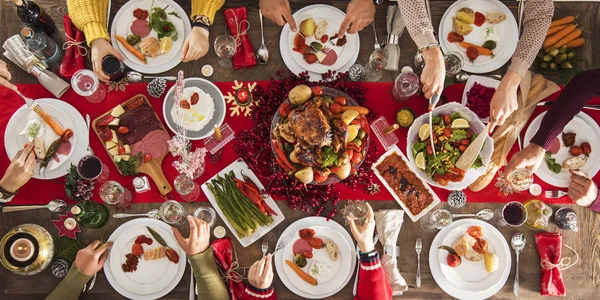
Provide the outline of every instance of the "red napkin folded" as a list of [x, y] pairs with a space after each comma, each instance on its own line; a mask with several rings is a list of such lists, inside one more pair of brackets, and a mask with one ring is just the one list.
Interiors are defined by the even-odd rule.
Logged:
[[555, 232], [544, 232], [535, 234], [535, 239], [542, 267], [542, 273], [540, 287], [540, 292], [542, 296], [566, 296], [566, 289], [561, 271], [557, 265], [560, 264], [562, 253], [562, 234]]
[[233, 8], [224, 10], [224, 14], [230, 33], [236, 40], [237, 44], [236, 51], [233, 57], [233, 63], [234, 69], [249, 68], [257, 65], [256, 57], [252, 45], [249, 40], [247, 34], [249, 23], [247, 20], [247, 11], [245, 7], [240, 7], [238, 8]]
[[241, 298], [245, 290], [245, 285], [241, 276], [237, 272], [237, 261], [233, 262], [233, 249], [232, 244], [229, 238], [225, 237], [225, 238], [216, 239], [211, 244], [213, 251], [215, 262], [227, 279], [227, 284], [230, 292], [231, 300], [236, 300]]
[[85, 68], [85, 60], [84, 60], [87, 50], [83, 51], [80, 51], [81, 47], [84, 49], [83, 43], [85, 39], [83, 32], [78, 29], [72, 22], [69, 16], [65, 14], [63, 20], [65, 31], [67, 48], [65, 51], [59, 70], [59, 74], [65, 78], [69, 78], [77, 71]]

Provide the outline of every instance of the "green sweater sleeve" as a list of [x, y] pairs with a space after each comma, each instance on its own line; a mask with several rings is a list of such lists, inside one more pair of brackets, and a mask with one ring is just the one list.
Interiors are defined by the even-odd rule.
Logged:
[[77, 300], [81, 293], [84, 285], [90, 280], [92, 276], [85, 275], [77, 268], [73, 265], [67, 275], [53, 291], [47, 296], [46, 300]]
[[213, 300], [229, 299], [229, 292], [220, 274], [214, 259], [212, 247], [209, 247], [208, 249], [201, 253], [191, 256], [187, 256], [190, 262], [197, 282], [198, 299], [215, 299]]

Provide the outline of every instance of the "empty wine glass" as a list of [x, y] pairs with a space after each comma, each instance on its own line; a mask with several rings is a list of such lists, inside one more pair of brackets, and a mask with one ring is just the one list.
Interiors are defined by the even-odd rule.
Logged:
[[191, 178], [184, 174], [181, 174], [176, 177], [174, 181], [174, 185], [176, 190], [181, 196], [184, 201], [188, 202], [192, 202], [198, 199], [200, 192], [200, 188], [198, 184]]
[[434, 232], [439, 230], [451, 224], [453, 220], [451, 212], [447, 210], [443, 209], [438, 209], [432, 213], [424, 216], [420, 219], [420, 224], [422, 229], [427, 232]]
[[410, 71], [405, 71], [407, 72], [403, 72], [396, 77], [393, 88], [392, 89], [392, 93], [394, 100], [401, 102], [407, 99], [413, 95], [418, 91], [419, 87], [419, 78], [414, 72]]
[[446, 72], [446, 75], [451, 76], [453, 76], [459, 73], [462, 69], [464, 62], [463, 63], [463, 58], [461, 54], [455, 51], [450, 51], [444, 55], [444, 59]]
[[116, 181], [107, 181], [100, 187], [100, 196], [102, 200], [106, 203], [114, 206], [120, 208], [126, 208], [130, 207], [132, 200], [132, 196], [131, 192]]
[[219, 58], [218, 61], [221, 66], [225, 68], [233, 68], [231, 59], [234, 55], [236, 51], [237, 44], [235, 38], [228, 34], [224, 34], [217, 37], [214, 42], [214, 48], [216, 53]]
[[159, 211], [161, 219], [165, 222], [171, 225], [177, 225], [182, 224], [185, 220], [186, 212], [183, 206], [178, 202], [174, 200], [167, 200], [160, 206]]
[[387, 64], [388, 54], [386, 50], [382, 48], [378, 49], [375, 49], [369, 58], [369, 62], [364, 66], [365, 78], [366, 81], [379, 81], [383, 75], [383, 70]]
[[103, 84], [100, 83], [98, 78], [92, 70], [83, 69], [76, 72], [72, 77], [71, 81], [71, 85], [73, 89], [77, 94], [86, 98], [86, 100], [92, 103], [99, 103], [105, 98], [106, 94], [106, 89]]

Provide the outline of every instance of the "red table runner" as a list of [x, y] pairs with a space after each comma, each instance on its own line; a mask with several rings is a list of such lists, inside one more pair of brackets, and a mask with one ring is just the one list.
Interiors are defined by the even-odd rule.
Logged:
[[[376, 113], [385, 117], [390, 124], [394, 122], [396, 113], [400, 108], [409, 107], [414, 110], [417, 116], [426, 112], [426, 100], [419, 96], [413, 96], [408, 102], [400, 104], [393, 101], [390, 92], [392, 83], [350, 83], [361, 85], [367, 89], [365, 93], [366, 105]], [[109, 92], [103, 102], [93, 105], [70, 89], [61, 99], [72, 105], [84, 115], [89, 114], [92, 120], [122, 102], [137, 94], [147, 94], [146, 83], [129, 84], [124, 92]], [[61, 199], [68, 200], [64, 188], [64, 177], [54, 180], [43, 180], [31, 179], [21, 190], [9, 205], [26, 204], [44, 204], [53, 199]], [[523, 201], [535, 198], [527, 192], [503, 197], [494, 185], [495, 179], [485, 189], [477, 193], [465, 190], [469, 202], [496, 202]], [[23, 101], [14, 93], [6, 88], [0, 87], [0, 126], [3, 137], [9, 119], [16, 110], [23, 105]], [[111, 162], [108, 154], [95, 134], [91, 131], [90, 136], [91, 146], [95, 153], [110, 169], [110, 180], [116, 180], [133, 191], [132, 177], [122, 177]], [[215, 163], [207, 162], [206, 171], [196, 182], [202, 184], [238, 158], [234, 150], [232, 142], [226, 146], [220, 160]], [[383, 186], [381, 192], [369, 196], [364, 188], [353, 190], [349, 187], [338, 184], [333, 188], [340, 192], [340, 199], [393, 200], [393, 198]], [[253, 123], [249, 116], [230, 116], [229, 103], [225, 121], [238, 133], [251, 127]], [[24, 94], [34, 99], [54, 97], [40, 85], [17, 85]], [[151, 202], [162, 202], [164, 198], [159, 193], [156, 187], [152, 182], [152, 191], [140, 194], [134, 194], [134, 203]], [[449, 101], [460, 101], [464, 90], [463, 83], [445, 88], [444, 94]], [[170, 154], [163, 160], [163, 170], [167, 179], [172, 183], [177, 174], [171, 163], [175, 160]], [[406, 148], [406, 137], [408, 129], [401, 128], [395, 132], [400, 140], [398, 147], [404, 152]], [[164, 121], [162, 110], [163, 99], [148, 97], [159, 116]], [[224, 95], [233, 91], [233, 82], [214, 82]], [[540, 196], [546, 203], [572, 203], [568, 197], [556, 199], [546, 199]], [[444, 202], [447, 198], [449, 191], [437, 188], [432, 188]], [[4, 152], [0, 161], [0, 168], [6, 170], [10, 162], [7, 156]], [[536, 178], [536, 183], [540, 184], [544, 190], [556, 189]], [[600, 120], [600, 111], [585, 111], [596, 120]], [[548, 108], [541, 107], [536, 109], [531, 119]], [[182, 200], [174, 190], [168, 198]], [[262, 81], [257, 83], [266, 89], [269, 81]], [[98, 195], [99, 188], [96, 188], [94, 199], [101, 201]], [[386, 152], [379, 144], [378, 156]], [[195, 141], [193, 146], [203, 146], [203, 141]], [[208, 201], [202, 193], [198, 201]], [[593, 178], [595, 182], [600, 182], [600, 174]], [[0, 147], [4, 149], [4, 139], [0, 139]], [[516, 143], [511, 153], [518, 151]], [[558, 93], [546, 99], [555, 99]], [[74, 130], [85, 130], [85, 128], [74, 128]]]

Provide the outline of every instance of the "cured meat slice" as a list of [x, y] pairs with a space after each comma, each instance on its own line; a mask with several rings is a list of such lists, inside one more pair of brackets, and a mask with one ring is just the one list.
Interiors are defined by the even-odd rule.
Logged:
[[145, 20], [139, 19], [135, 19], [132, 23], [130, 27], [132, 34], [136, 34], [137, 35], [141, 37], [139, 38], [144, 38], [148, 36], [150, 34], [151, 30], [149, 23]]
[[309, 242], [310, 241], [302, 240], [304, 239], [300, 239], [296, 241], [293, 246], [293, 253], [295, 254], [299, 254], [301, 255], [306, 252], [312, 253], [312, 249], [313, 249]]
[[552, 154], [556, 154], [560, 149], [560, 145], [561, 146], [559, 139], [558, 141], [558, 138], [555, 138], [550, 145], [549, 150]]

